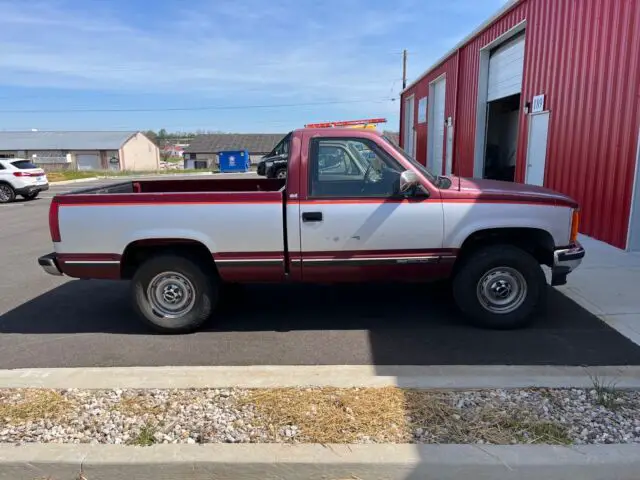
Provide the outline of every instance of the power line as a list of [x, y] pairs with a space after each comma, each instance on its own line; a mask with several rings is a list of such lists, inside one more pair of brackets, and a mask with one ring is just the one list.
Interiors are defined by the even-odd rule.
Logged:
[[41, 113], [90, 113], [123, 112], [161, 112], [184, 111], [230, 110], [254, 109], [285, 108], [307, 106], [332, 105], [344, 104], [367, 103], [381, 103], [389, 101], [395, 101], [395, 98], [383, 98], [381, 99], [365, 99], [346, 101], [335, 100], [335, 101], [312, 102], [302, 103], [278, 104], [256, 105], [239, 105], [191, 107], [133, 108], [111, 108], [89, 109], [1, 109], [0, 113], [18, 113], [22, 114]]

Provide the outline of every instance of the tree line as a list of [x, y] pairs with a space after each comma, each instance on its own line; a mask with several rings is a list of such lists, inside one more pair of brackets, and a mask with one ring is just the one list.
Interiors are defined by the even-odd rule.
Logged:
[[195, 137], [195, 136], [203, 134], [222, 133], [218, 131], [213, 131], [200, 129], [193, 131], [178, 131], [170, 132], [163, 128], [157, 131], [151, 130], [144, 131], [145, 135], [157, 145], [162, 147], [168, 144], [184, 141], [187, 142]]

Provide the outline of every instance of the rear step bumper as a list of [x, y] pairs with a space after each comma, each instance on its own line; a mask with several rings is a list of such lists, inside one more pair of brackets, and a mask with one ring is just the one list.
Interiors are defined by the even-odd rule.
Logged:
[[46, 273], [57, 276], [62, 276], [63, 274], [58, 265], [57, 261], [57, 257], [56, 253], [51, 253], [38, 258], [38, 263], [43, 269]]

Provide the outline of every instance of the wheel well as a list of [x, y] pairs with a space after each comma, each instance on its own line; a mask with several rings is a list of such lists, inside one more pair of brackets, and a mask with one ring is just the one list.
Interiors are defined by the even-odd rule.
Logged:
[[212, 253], [205, 245], [198, 241], [185, 239], [151, 239], [149, 240], [142, 240], [133, 242], [126, 247], [121, 260], [121, 275], [123, 279], [131, 279], [137, 270], [145, 261], [154, 256], [162, 254], [167, 254], [180, 255], [197, 260], [201, 266], [209, 265], [213, 270], [217, 270], [215, 264]]
[[472, 234], [463, 242], [456, 263], [461, 264], [472, 254], [479, 249], [490, 245], [501, 244], [508, 244], [521, 248], [529, 253], [541, 264], [551, 266], [553, 263], [554, 241], [550, 233], [544, 230], [535, 228], [498, 228], [477, 231]]

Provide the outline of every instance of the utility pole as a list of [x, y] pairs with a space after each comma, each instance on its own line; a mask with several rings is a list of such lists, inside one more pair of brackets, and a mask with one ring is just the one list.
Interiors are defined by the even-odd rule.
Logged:
[[403, 51], [403, 65], [402, 84], [403, 91], [406, 87], [406, 77], [407, 73], [406, 69], [407, 65], [407, 51], [405, 48]]

